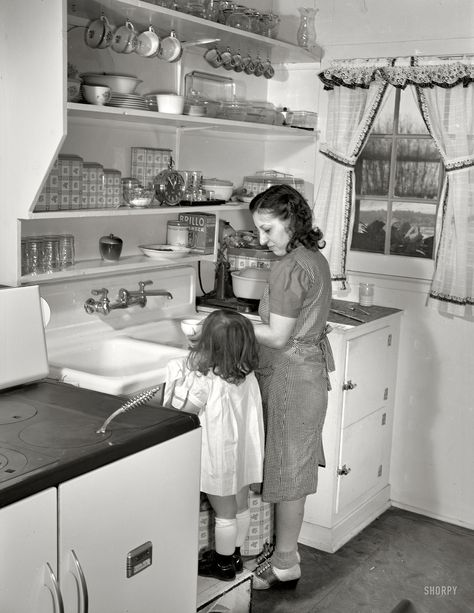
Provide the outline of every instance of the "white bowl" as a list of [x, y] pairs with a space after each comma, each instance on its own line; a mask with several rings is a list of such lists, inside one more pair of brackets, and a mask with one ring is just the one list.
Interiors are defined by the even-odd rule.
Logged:
[[219, 200], [223, 200], [227, 201], [231, 198], [233, 191], [233, 185], [231, 182], [225, 181], [204, 179], [202, 182], [202, 187], [208, 192], [214, 192], [213, 199]]
[[160, 113], [177, 114], [182, 114], [184, 110], [185, 97], [180, 95], [172, 94], [157, 94], [156, 97], [158, 110]]
[[200, 333], [201, 329], [204, 319], [185, 319], [180, 322], [181, 329], [186, 336], [194, 336]]
[[75, 102], [81, 99], [81, 80], [73, 78], [68, 78], [67, 83], [67, 100], [70, 102]]
[[151, 258], [164, 260], [181, 258], [190, 253], [190, 249], [186, 247], [163, 244], [151, 244], [149, 245], [140, 245], [138, 246], [144, 255]]
[[111, 91], [109, 87], [96, 85], [91, 85], [84, 84], [82, 87], [83, 94], [86, 101], [91, 104], [99, 105], [103, 105], [110, 101], [111, 95]]
[[270, 271], [269, 269], [245, 268], [241, 270], [231, 272], [233, 291], [236, 297], [240, 298], [253, 299], [257, 300], [261, 299], [268, 283], [268, 279]]
[[84, 83], [88, 85], [100, 85], [110, 87], [112, 92], [124, 94], [133, 94], [136, 88], [142, 81], [135, 77], [126, 75], [91, 73], [86, 73], [81, 75]]

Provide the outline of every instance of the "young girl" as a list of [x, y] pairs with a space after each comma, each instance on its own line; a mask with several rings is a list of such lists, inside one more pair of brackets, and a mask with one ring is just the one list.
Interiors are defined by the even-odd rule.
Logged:
[[261, 395], [254, 371], [258, 363], [258, 350], [252, 323], [241, 314], [228, 310], [213, 311], [204, 321], [201, 333], [187, 357], [172, 360], [168, 366], [164, 398], [165, 406], [198, 413], [202, 428], [201, 476], [201, 491], [205, 492], [215, 513], [215, 551], [207, 552], [199, 563], [199, 574], [225, 580], [232, 580], [243, 567], [240, 550], [249, 529], [248, 486], [253, 483], [260, 483], [262, 479], [264, 438]]

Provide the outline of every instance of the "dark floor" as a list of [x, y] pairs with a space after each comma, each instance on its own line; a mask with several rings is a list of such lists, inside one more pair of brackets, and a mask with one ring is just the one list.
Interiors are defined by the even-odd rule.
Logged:
[[335, 553], [330, 554], [300, 544], [302, 576], [295, 589], [256, 591], [252, 592], [252, 613], [389, 613], [403, 600], [409, 600], [413, 605], [405, 610], [411, 613], [474, 613], [474, 531], [394, 508], [391, 508]]

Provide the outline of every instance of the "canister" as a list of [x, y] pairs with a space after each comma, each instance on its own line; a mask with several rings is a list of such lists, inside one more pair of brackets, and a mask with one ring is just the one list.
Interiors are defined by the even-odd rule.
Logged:
[[175, 246], [188, 247], [189, 243], [189, 226], [188, 222], [176, 220], [169, 220], [167, 223], [167, 244]]

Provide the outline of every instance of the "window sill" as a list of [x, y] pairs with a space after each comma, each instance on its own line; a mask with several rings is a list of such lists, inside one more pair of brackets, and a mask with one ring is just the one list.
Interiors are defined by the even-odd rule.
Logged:
[[350, 251], [347, 260], [347, 270], [355, 273], [359, 273], [398, 277], [415, 280], [431, 281], [434, 273], [434, 260], [410, 257], [388, 255]]

